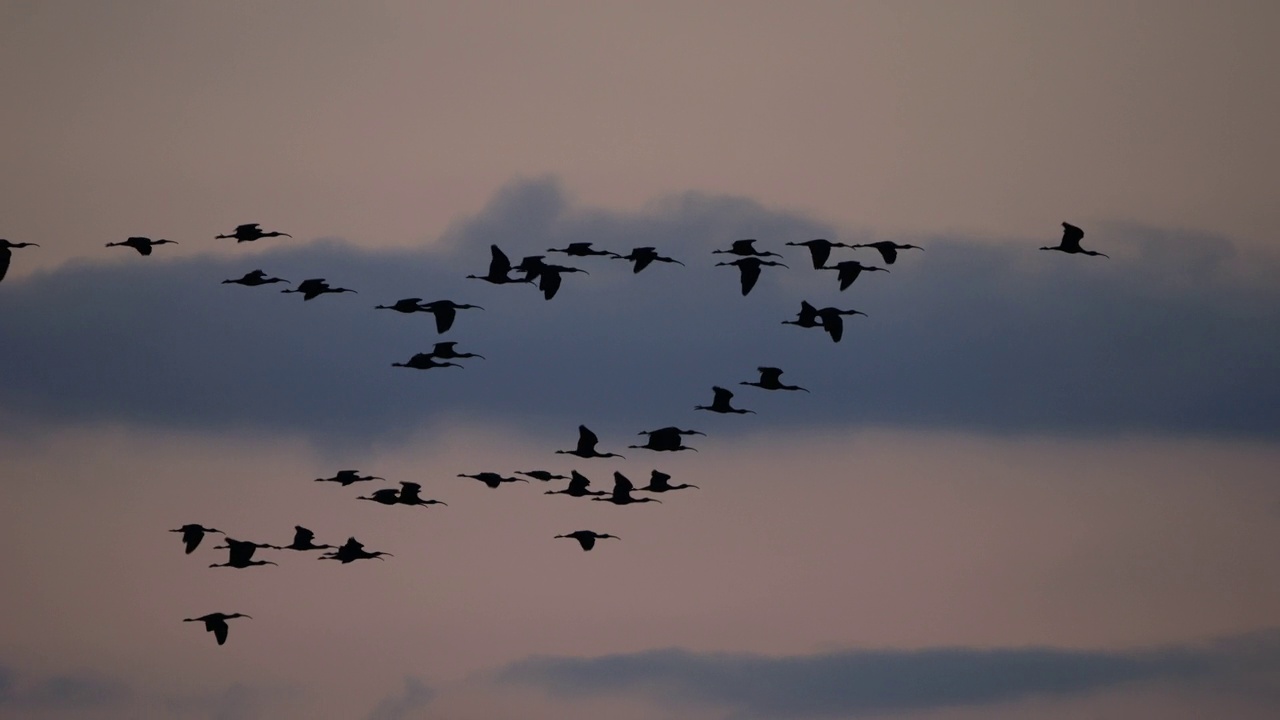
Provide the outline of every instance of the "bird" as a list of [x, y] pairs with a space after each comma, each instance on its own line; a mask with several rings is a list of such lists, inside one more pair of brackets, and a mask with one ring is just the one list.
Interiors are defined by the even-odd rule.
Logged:
[[568, 479], [570, 477], [552, 473], [544, 470], [534, 470], [532, 471], [514, 471], [518, 474], [525, 475], [534, 479], [546, 482], [559, 479]]
[[339, 560], [343, 565], [361, 559], [380, 559], [384, 556], [394, 556], [390, 553], [379, 551], [364, 551], [364, 546], [353, 537], [350, 537], [344, 545], [331, 552], [322, 554], [318, 559], [332, 559]]
[[818, 309], [806, 301], [801, 301], [801, 309], [797, 316], [797, 320], [785, 320], [781, 322], [784, 324], [793, 324], [801, 327], [810, 328], [821, 326], [818, 315]]
[[660, 493], [670, 491], [689, 488], [700, 489], [699, 486], [691, 484], [684, 484], [672, 485], [669, 483], [671, 476], [655, 469], [651, 471], [651, 476], [649, 484], [645, 487], [637, 488], [637, 491], [644, 491]]
[[483, 472], [476, 474], [458, 474], [458, 477], [469, 478], [479, 480], [491, 489], [497, 489], [502, 483], [529, 482], [526, 478], [504, 477], [497, 473], [489, 472]]
[[229, 558], [226, 563], [212, 564], [208, 567], [230, 567], [241, 569], [257, 565], [278, 564], [270, 561], [259, 561], [250, 559], [258, 548], [282, 549], [281, 547], [267, 544], [236, 540], [226, 536], [225, 545], [213, 546], [217, 549], [229, 549]]
[[12, 242], [6, 239], [0, 239], [0, 281], [4, 278], [11, 262], [13, 248], [21, 248], [34, 246], [39, 247], [37, 243], [22, 242], [18, 243]]
[[796, 320], [784, 320], [781, 324], [791, 324], [807, 328], [822, 327], [835, 342], [839, 342], [843, 334], [843, 324], [842, 315], [867, 315], [863, 312], [855, 310], [842, 310], [832, 307], [827, 307], [819, 310], [806, 301], [802, 301], [802, 306]]
[[208, 528], [198, 524], [185, 524], [179, 528], [170, 530], [170, 532], [178, 532], [182, 533], [182, 540], [185, 545], [185, 553], [190, 554], [197, 548], [203, 539], [206, 533], [222, 533], [223, 531], [213, 528]]
[[222, 284], [240, 284], [245, 286], [254, 287], [262, 285], [283, 282], [288, 283], [288, 280], [277, 277], [266, 277], [266, 273], [260, 269], [256, 269], [237, 279], [229, 279], [222, 281]]
[[295, 526], [295, 534], [292, 542], [288, 545], [281, 548], [300, 551], [304, 551], [326, 549], [333, 549], [334, 546], [326, 544], [314, 544], [314, 533], [310, 530], [302, 526]]
[[536, 274], [530, 275], [530, 279], [537, 278], [539, 290], [543, 293], [545, 299], [550, 300], [556, 295], [562, 283], [562, 274], [579, 272], [589, 274], [586, 270], [556, 265], [544, 265], [537, 269]]
[[730, 401], [734, 394], [730, 391], [724, 388], [717, 386], [713, 386], [714, 397], [711, 406], [695, 406], [694, 409], [699, 410], [706, 410], [719, 413], [754, 414], [754, 411], [750, 410], [734, 408], [730, 406]]
[[637, 499], [632, 497], [631, 493], [635, 488], [631, 481], [620, 472], [614, 471], [614, 477], [615, 483], [612, 493], [606, 497], [593, 497], [592, 501], [603, 501], [618, 505], [636, 504], [650, 502], [662, 502], [652, 498], [643, 498]]
[[238, 225], [233, 232], [229, 234], [217, 235], [215, 239], [235, 238], [238, 243], [245, 242], [251, 242], [266, 237], [292, 237], [291, 235], [277, 231], [265, 232], [261, 230], [260, 224], [256, 223]]
[[389, 505], [399, 504], [400, 500], [399, 490], [394, 488], [382, 488], [371, 493], [371, 496], [358, 496], [356, 499], [366, 500], [376, 502], [380, 504]]
[[782, 257], [779, 253], [768, 251], [764, 252], [760, 252], [755, 249], [753, 245], [756, 239], [743, 239], [734, 241], [729, 249], [719, 249], [711, 251], [714, 254], [732, 254], [744, 257], [750, 256], [763, 257], [773, 256]]
[[592, 242], [575, 242], [562, 249], [550, 248], [546, 252], [554, 252], [563, 253], [573, 257], [604, 256], [616, 258], [621, 257], [616, 253], [609, 251], [595, 249], [591, 248]]
[[422, 298], [405, 298], [397, 301], [391, 305], [376, 305], [373, 309], [391, 309], [401, 313], [429, 312], [421, 306]]
[[652, 431], [642, 431], [637, 434], [649, 436], [645, 445], [632, 445], [627, 447], [663, 451], [697, 450], [695, 448], [683, 445], [682, 436], [687, 435], [705, 435], [704, 433], [694, 430], [683, 430], [673, 426], [669, 426]]
[[655, 261], [678, 264], [684, 267], [684, 263], [669, 257], [660, 256], [654, 247], [636, 247], [629, 254], [624, 256], [614, 254], [617, 259], [629, 261], [633, 263], [633, 273], [639, 273]]
[[461, 364], [449, 362], [437, 362], [430, 353], [418, 353], [411, 357], [409, 361], [404, 363], [392, 363], [391, 367], [404, 367], [422, 370], [451, 366], [462, 368]]
[[485, 359], [483, 355], [472, 353], [459, 353], [453, 348], [458, 343], [450, 341], [451, 342], [439, 342], [435, 343], [432, 351], [428, 353], [431, 357], [445, 359], [462, 359], [476, 357], [481, 359]]
[[443, 505], [447, 506], [447, 503], [432, 499], [424, 499], [420, 497], [421, 485], [417, 483], [400, 481], [401, 488], [398, 499], [399, 504], [423, 506], [436, 505]]
[[230, 619], [239, 618], [247, 618], [252, 619], [252, 617], [241, 613], [223, 614], [225, 613], [212, 613], [194, 618], [185, 618], [183, 622], [203, 622], [205, 626], [206, 631], [214, 633], [218, 645], [223, 645], [227, 638], [229, 628], [226, 621]]
[[850, 246], [856, 248], [872, 248], [878, 251], [886, 265], [892, 265], [896, 261], [899, 250], [908, 249], [923, 249], [922, 247], [910, 244], [901, 244], [890, 241], [876, 241], [876, 242], [856, 244]]
[[590, 458], [602, 458], [613, 457], [624, 458], [624, 456], [612, 453], [601, 453], [596, 450], [596, 446], [598, 443], [598, 437], [584, 425], [579, 425], [579, 439], [575, 450], [556, 450], [556, 454], [571, 454], [585, 459]]
[[165, 239], [154, 240], [144, 237], [129, 237], [126, 241], [106, 243], [106, 247], [123, 246], [134, 248], [140, 254], [146, 256], [151, 255], [153, 246], [164, 244], [178, 244], [177, 242]]
[[825, 239], [815, 239], [801, 242], [787, 242], [786, 245], [791, 246], [802, 246], [807, 247], [810, 253], [814, 269], [820, 269], [824, 266], [830, 255], [832, 249], [836, 247], [849, 248], [853, 248], [857, 246], [842, 243], [829, 241]]
[[313, 278], [302, 281], [296, 289], [287, 289], [280, 291], [283, 293], [300, 293], [304, 294], [304, 301], [309, 301], [322, 294], [331, 293], [345, 293], [347, 292], [356, 293], [357, 291], [345, 288], [331, 288], [327, 283], [324, 278]]
[[889, 272], [887, 269], [874, 266], [864, 266], [859, 261], [853, 260], [846, 260], [838, 263], [832, 266], [827, 266], [819, 269], [837, 270], [838, 276], [841, 291], [846, 290], [859, 276], [863, 272], [881, 271]]
[[616, 539], [621, 539], [617, 536], [606, 533], [598, 533], [588, 530], [579, 530], [568, 534], [556, 535], [555, 538], [570, 538], [576, 540], [581, 546], [583, 551], [589, 551], [593, 549], [596, 543], [596, 540], [609, 538]]
[[487, 272], [484, 276], [466, 275], [466, 279], [478, 279], [495, 284], [524, 283], [532, 282], [529, 278], [518, 279], [509, 277], [512, 267], [509, 259], [504, 252], [495, 245], [491, 245], [491, 261]]
[[1048, 246], [1039, 248], [1043, 250], [1055, 250], [1070, 254], [1082, 254], [1093, 256], [1110, 257], [1100, 252], [1081, 249], [1080, 242], [1084, 236], [1083, 229], [1063, 221], [1062, 226], [1064, 230], [1062, 238], [1057, 246]]
[[781, 384], [780, 377], [783, 372], [780, 368], [762, 366], [757, 368], [760, 374], [760, 378], [758, 382], [742, 381], [738, 384], [753, 386], [768, 390], [785, 390], [794, 391], [798, 390], [802, 391], [809, 392], [807, 389], [799, 386]]
[[421, 304], [419, 309], [434, 314], [438, 334], [443, 334], [451, 328], [456, 318], [457, 310], [466, 309], [485, 309], [477, 305], [456, 303], [450, 300], [439, 300], [428, 303]]
[[741, 294], [745, 297], [756, 284], [760, 276], [762, 266], [776, 266], [789, 267], [780, 262], [762, 260], [757, 257], [744, 257], [733, 261], [716, 263], [716, 266], [732, 265], [738, 267], [740, 272]]
[[590, 483], [589, 479], [575, 470], [571, 472], [572, 477], [569, 484], [565, 490], [553, 490], [545, 491], [544, 494], [565, 494], [573, 497], [600, 496], [610, 494], [604, 491], [596, 491], [588, 490]]
[[357, 482], [363, 482], [375, 480], [381, 480], [385, 481], [385, 478], [370, 475], [360, 476], [357, 470], [341, 470], [333, 478], [316, 478], [315, 482], [337, 482], [345, 487]]

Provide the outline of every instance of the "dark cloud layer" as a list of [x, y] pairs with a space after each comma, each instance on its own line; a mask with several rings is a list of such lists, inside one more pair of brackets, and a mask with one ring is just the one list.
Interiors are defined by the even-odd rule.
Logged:
[[5, 709], [50, 710], [49, 711], [114, 707], [128, 700], [132, 696], [132, 692], [124, 683], [94, 675], [78, 674], [62, 674], [47, 676], [24, 676], [4, 665], [0, 665], [0, 712]]
[[696, 653], [673, 649], [588, 658], [535, 657], [512, 664], [498, 673], [499, 681], [536, 684], [562, 696], [621, 693], [639, 694], [667, 704], [702, 703], [725, 707], [741, 718], [861, 717], [955, 706], [987, 705], [1031, 697], [1083, 694], [1131, 682], [1167, 680], [1211, 680], [1263, 671], [1273, 673], [1280, 665], [1280, 637], [1266, 633], [1212, 646], [1167, 648], [1142, 652], [1076, 651], [1050, 648], [1010, 649], [951, 648], [915, 650], [858, 650], [805, 656], [773, 657], [745, 654]]
[[[578, 422], [591, 424], [603, 435], [678, 423], [716, 432], [803, 423], [877, 424], [1006, 432], [1201, 432], [1273, 437], [1280, 429], [1280, 294], [1271, 269], [1238, 257], [1225, 239], [1143, 228], [1087, 228], [1086, 245], [1111, 253], [1110, 260], [1035, 250], [1056, 242], [1058, 217], [1047, 220], [1045, 237], [998, 244], [960, 237], [913, 239], [927, 251], [906, 251], [888, 273], [869, 274], [841, 294], [832, 272], [812, 270], [806, 254], [782, 243], [819, 237], [864, 241], [794, 213], [773, 211], [749, 200], [685, 194], [629, 214], [572, 208], [554, 181], [514, 183], [476, 217], [454, 227], [438, 245], [413, 252], [367, 251], [336, 240], [259, 242], [235, 259], [194, 253], [192, 243], [163, 247], [149, 259], [114, 249], [97, 258], [0, 284], [0, 406], [11, 428], [40, 422], [114, 421], [200, 429], [301, 432], [322, 440], [371, 438], [462, 419], [554, 428], [570, 440]], [[578, 240], [621, 252], [651, 244], [688, 267], [657, 264], [635, 276], [623, 261], [549, 256], [592, 273], [567, 275], [558, 297], [546, 302], [530, 286], [494, 286], [462, 276], [485, 273], [492, 242], [516, 259]], [[750, 297], [739, 295], [736, 269], [715, 266], [710, 250], [742, 237], [759, 237], [761, 247], [784, 252], [790, 270], [769, 268]], [[219, 283], [257, 267], [292, 280], [318, 276], [360, 292], [304, 301], [273, 286], [250, 288]], [[476, 303], [487, 310], [462, 312], [453, 330], [439, 338], [428, 315], [407, 316], [371, 307], [409, 296]], [[844, 342], [834, 345], [820, 332], [780, 324], [795, 316], [801, 299], [868, 312], [849, 321]], [[389, 367], [443, 338], [487, 357], [459, 369], [416, 371]], [[786, 380], [814, 390], [782, 397], [735, 384], [754, 377], [757, 364], [783, 366]], [[713, 383], [736, 388], [738, 405], [760, 411], [754, 416], [718, 418], [691, 409], [709, 401]], [[879, 263], [871, 250], [836, 250], [835, 257]]]

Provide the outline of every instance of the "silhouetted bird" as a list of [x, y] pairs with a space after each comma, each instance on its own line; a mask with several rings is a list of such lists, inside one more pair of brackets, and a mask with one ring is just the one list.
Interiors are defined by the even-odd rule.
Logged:
[[391, 305], [378, 305], [373, 309], [391, 309], [401, 313], [427, 312], [427, 310], [421, 306], [422, 298], [405, 298], [397, 301]]
[[859, 261], [853, 260], [841, 261], [835, 265], [822, 268], [821, 269], [837, 270], [838, 274], [838, 279], [841, 292], [846, 289], [857, 279], [862, 272], [867, 272], [880, 271], [889, 272], [887, 269], [874, 266], [864, 266]]
[[140, 254], [146, 256], [151, 255], [153, 246], [164, 244], [178, 244], [177, 242], [165, 239], [154, 240], [144, 237], [129, 237], [126, 241], [110, 243], [106, 243], [106, 247], [124, 246], [133, 248]]
[[631, 493], [635, 488], [631, 481], [619, 472], [614, 471], [615, 484], [612, 492], [608, 497], [593, 497], [592, 500], [608, 502], [618, 505], [623, 505], [650, 502], [662, 502], [652, 498], [643, 498], [637, 499], [632, 497]]
[[899, 250], [908, 249], [919, 249], [924, 250], [921, 247], [909, 244], [900, 244], [890, 241], [878, 241], [870, 243], [855, 244], [851, 247], [858, 248], [862, 248], [867, 247], [875, 249], [879, 252], [885, 264], [892, 265], [896, 261]]
[[260, 269], [256, 269], [237, 279], [229, 279], [222, 281], [222, 284], [239, 284], [252, 287], [268, 284], [283, 282], [288, 283], [290, 281], [277, 277], [266, 277], [266, 273]]
[[626, 256], [615, 255], [615, 258], [633, 262], [633, 273], [638, 273], [655, 261], [678, 264], [684, 267], [684, 263], [669, 257], [660, 256], [654, 247], [636, 247]]
[[691, 484], [684, 484], [672, 485], [669, 483], [671, 476], [655, 469], [651, 473], [650, 483], [645, 487], [635, 489], [638, 491], [645, 491], [659, 493], [689, 488], [700, 489], [699, 486]]
[[458, 477], [470, 478], [478, 480], [490, 488], [495, 489], [504, 483], [530, 482], [524, 478], [504, 477], [497, 473], [489, 472], [482, 472], [477, 474], [458, 474]]
[[357, 470], [341, 470], [333, 478], [318, 478], [314, 480], [317, 482], [337, 482], [345, 487], [357, 482], [362, 482], [376, 480], [385, 480], [385, 478], [370, 475], [364, 476], [360, 476]]
[[314, 543], [314, 533], [308, 529], [302, 526], [295, 526], [295, 533], [292, 543], [282, 548], [300, 551], [304, 551], [326, 549], [334, 549], [335, 546]]
[[486, 275], [481, 276], [471, 275], [465, 277], [469, 279], [480, 279], [494, 284], [525, 283], [531, 282], [528, 278], [516, 279], [510, 277], [512, 266], [508, 257], [495, 245], [491, 245], [491, 261]]
[[[544, 265], [536, 273], [539, 290], [543, 293], [545, 300], [551, 300], [557, 293], [562, 283], [562, 274], [579, 272], [589, 274], [583, 269], [554, 265]], [[531, 274], [530, 278], [535, 277]]]
[[400, 500], [399, 494], [400, 490], [393, 488], [384, 488], [372, 492], [370, 496], [358, 496], [356, 499], [366, 500], [376, 502], [380, 504], [389, 505], [399, 504]]
[[835, 342], [839, 342], [843, 335], [843, 324], [842, 315], [861, 315], [866, 316], [866, 314], [855, 310], [842, 310], [832, 307], [824, 308], [820, 310], [815, 308], [807, 302], [802, 301], [802, 308], [796, 320], [784, 320], [781, 324], [791, 324], [807, 328], [822, 327]]
[[425, 303], [420, 306], [422, 310], [434, 314], [438, 334], [442, 334], [450, 329], [454, 323], [458, 309], [484, 309], [476, 305], [456, 303], [450, 300], [438, 300], [429, 303]]
[[428, 354], [433, 357], [444, 359], [462, 359], [476, 357], [481, 359], [485, 359], [483, 355], [472, 353], [459, 353], [454, 348], [457, 343], [452, 341], [448, 342], [439, 342], [435, 343], [432, 351]]
[[612, 453], [600, 453], [595, 449], [598, 442], [598, 437], [584, 425], [579, 425], [579, 437], [577, 445], [574, 450], [556, 450], [556, 454], [569, 454], [584, 458], [599, 458], [614, 457], [623, 458], [623, 456]]
[[590, 480], [575, 470], [571, 472], [572, 477], [567, 488], [563, 490], [557, 490], [545, 491], [545, 494], [565, 494], [574, 497], [599, 496], [609, 494], [604, 491], [597, 491], [587, 490], [590, 484]]
[[797, 316], [796, 320], [781, 321], [784, 324], [793, 324], [802, 327], [809, 328], [820, 327], [821, 323], [818, 316], [818, 309], [805, 301], [801, 301], [801, 309]]
[[194, 618], [185, 618], [183, 622], [203, 622], [205, 626], [206, 631], [214, 633], [218, 645], [223, 645], [227, 638], [229, 628], [226, 621], [230, 619], [239, 618], [247, 618], [252, 619], [251, 616], [240, 613], [227, 614], [219, 613], [212, 613], [206, 615]]
[[814, 269], [822, 269], [830, 255], [832, 249], [836, 247], [848, 248], [852, 248], [857, 246], [842, 243], [829, 241], [825, 239], [815, 239], [813, 240], [798, 242], [787, 242], [786, 245], [791, 246], [802, 246], [807, 247], [811, 255], [812, 263]]
[[256, 561], [251, 559], [257, 548], [282, 549], [281, 547], [267, 544], [236, 540], [226, 536], [225, 545], [213, 546], [217, 549], [229, 549], [229, 558], [226, 563], [218, 564], [212, 564], [208, 567], [231, 567], [241, 569], [257, 565], [278, 564], [270, 561]]
[[525, 475], [534, 479], [546, 482], [559, 479], [568, 479], [570, 477], [552, 473], [544, 470], [535, 470], [533, 471], [516, 471], [516, 474]]
[[713, 254], [732, 254], [744, 257], [750, 256], [761, 257], [775, 256], [782, 257], [780, 254], [770, 251], [762, 252], [757, 251], [753, 245], [756, 239], [742, 239], [733, 242], [728, 250], [717, 249], [712, 251]]
[[799, 386], [781, 384], [780, 377], [783, 372], [780, 368], [762, 366], [757, 368], [760, 374], [759, 382], [741, 381], [740, 384], [753, 386], [768, 390], [788, 390], [793, 391], [797, 390], [809, 392], [807, 389]]
[[447, 503], [432, 499], [423, 499], [420, 495], [421, 485], [417, 483], [400, 481], [401, 488], [398, 500], [399, 504], [423, 506], [436, 505], [443, 505], [447, 506]]
[[16, 243], [12, 242], [5, 239], [0, 239], [0, 280], [4, 279], [11, 262], [13, 248], [21, 248], [40, 245], [26, 242]]
[[390, 552], [376, 551], [371, 552], [364, 550], [364, 546], [353, 537], [350, 537], [346, 543], [336, 550], [329, 553], [322, 554], [318, 559], [332, 559], [339, 560], [343, 565], [361, 559], [382, 559], [382, 556], [393, 556]]
[[197, 548], [203, 539], [206, 533], [222, 533], [222, 531], [212, 528], [207, 528], [197, 524], [186, 524], [177, 529], [170, 530], [170, 532], [178, 532], [182, 533], [182, 540], [185, 545], [185, 553], [190, 554]]
[[596, 540], [609, 538], [616, 539], [621, 539], [617, 536], [605, 533], [604, 534], [598, 533], [588, 530], [581, 530], [570, 533], [556, 536], [554, 538], [569, 538], [577, 540], [584, 551], [589, 551], [593, 549], [596, 543]]
[[757, 257], [745, 257], [733, 261], [716, 263], [716, 266], [732, 265], [737, 267], [740, 272], [741, 295], [746, 296], [756, 284], [761, 274], [761, 265], [789, 267], [779, 262], [762, 260]]
[[1100, 252], [1085, 250], [1081, 247], [1080, 243], [1084, 236], [1083, 229], [1063, 221], [1062, 225], [1064, 230], [1062, 238], [1057, 246], [1040, 247], [1041, 250], [1055, 250], [1070, 254], [1082, 254], [1093, 256], [1110, 257]]
[[682, 444], [682, 435], [704, 435], [704, 433], [694, 430], [683, 430], [673, 426], [669, 426], [652, 431], [642, 431], [637, 434], [649, 436], [645, 445], [632, 445], [627, 447], [633, 448], [648, 449], [658, 451], [665, 451], [696, 450], [696, 449]]
[[456, 367], [465, 367], [457, 363], [447, 362], [437, 362], [430, 353], [416, 353], [408, 362], [402, 363], [392, 363], [392, 367], [405, 367], [415, 369], [424, 370], [449, 366]]
[[262, 231], [259, 223], [243, 224], [237, 226], [232, 234], [217, 235], [216, 239], [233, 238], [237, 239], [237, 243], [254, 241], [266, 237], [292, 237], [291, 235], [277, 231], [267, 232]]
[[621, 257], [616, 253], [609, 251], [595, 249], [591, 248], [592, 242], [575, 242], [562, 249], [550, 248], [546, 252], [556, 252], [565, 254], [574, 257], [603, 256], [616, 258]]
[[296, 289], [287, 289], [280, 291], [283, 293], [302, 293], [304, 296], [304, 301], [309, 301], [322, 294], [331, 293], [344, 293], [349, 292], [354, 293], [358, 291], [345, 288], [331, 288], [323, 278], [315, 278], [302, 281]]
[[717, 385], [712, 388], [714, 393], [712, 405], [708, 406], [695, 406], [694, 409], [699, 410], [707, 410], [719, 413], [729, 413], [742, 414], [749, 413], [754, 414], [754, 411], [730, 407], [730, 401], [734, 394], [730, 391]]

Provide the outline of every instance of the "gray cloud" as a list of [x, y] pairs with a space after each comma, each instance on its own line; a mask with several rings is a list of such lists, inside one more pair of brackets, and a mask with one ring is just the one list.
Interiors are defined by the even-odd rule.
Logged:
[[22, 675], [10, 668], [0, 665], [0, 707], [21, 708], [32, 710], [86, 709], [116, 707], [132, 698], [132, 692], [128, 686], [118, 681], [91, 674], [61, 674], [43, 677]]
[[770, 657], [748, 654], [696, 653], [673, 649], [588, 658], [535, 657], [512, 664], [496, 674], [500, 682], [535, 684], [562, 696], [620, 693], [637, 694], [673, 704], [703, 703], [724, 707], [739, 717], [760, 718], [861, 717], [955, 706], [987, 705], [1043, 695], [1062, 696], [1087, 693], [1137, 681], [1204, 680], [1262, 670], [1274, 673], [1280, 666], [1280, 635], [1266, 633], [1205, 647], [1173, 647], [1140, 652], [1079, 651], [1049, 648], [1009, 649], [950, 648], [915, 650], [858, 650], [804, 656]]
[[[0, 285], [0, 422], [13, 431], [32, 422], [117, 421], [199, 429], [302, 432], [328, 442], [405, 433], [425, 423], [504, 420], [530, 428], [556, 428], [569, 441], [578, 422], [629, 436], [656, 424], [682, 424], [716, 432], [806, 423], [877, 424], [1006, 432], [1189, 432], [1273, 436], [1280, 430], [1280, 291], [1263, 259], [1238, 257], [1224, 239], [1138, 227], [1087, 228], [1086, 244], [1112, 254], [1111, 260], [1036, 251], [1056, 241], [1057, 217], [1046, 223], [1046, 237], [999, 245], [956, 236], [912, 239], [927, 251], [905, 253], [889, 274], [869, 275], [841, 294], [831, 272], [812, 270], [806, 255], [781, 243], [812, 238], [860, 240], [797, 214], [773, 211], [749, 200], [685, 193], [628, 214], [574, 208], [552, 180], [513, 183], [477, 216], [452, 228], [439, 245], [413, 252], [366, 251], [336, 240], [260, 242], [272, 249], [239, 259], [186, 253], [195, 242], [111, 265], [90, 259]], [[516, 259], [578, 240], [621, 252], [651, 244], [689, 266], [655, 265], [636, 276], [620, 260], [562, 260], [591, 272], [566, 277], [560, 295], [548, 303], [526, 286], [495, 287], [463, 276], [485, 272], [492, 242]], [[710, 399], [710, 387], [751, 379], [761, 363], [786, 368], [786, 380], [813, 389], [812, 395], [778, 397], [741, 386], [737, 403], [760, 413], [726, 422], [691, 410]], [[709, 250], [741, 237], [759, 237], [761, 247], [784, 251], [791, 270], [769, 269], [751, 296], [740, 297], [735, 269], [714, 266]], [[247, 288], [219, 283], [257, 267], [292, 280], [318, 276], [360, 292], [304, 302], [273, 287]], [[820, 332], [779, 324], [795, 315], [801, 301], [861, 309], [871, 317], [851, 319], [843, 343], [833, 344]], [[487, 310], [463, 311], [450, 333], [438, 338], [429, 317], [371, 310], [408, 295], [475, 303]], [[440, 339], [488, 356], [461, 369], [412, 371], [389, 367]], [[837, 250], [837, 256], [879, 261], [873, 252]]]
[[434, 697], [434, 691], [417, 678], [405, 676], [403, 689], [383, 699], [374, 709], [369, 716], [370, 720], [401, 720], [413, 712], [424, 708]]

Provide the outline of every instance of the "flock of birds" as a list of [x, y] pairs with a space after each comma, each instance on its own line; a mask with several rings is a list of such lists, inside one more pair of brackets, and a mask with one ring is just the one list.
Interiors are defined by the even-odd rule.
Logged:
[[[685, 483], [671, 484], [671, 476], [654, 468], [646, 486], [638, 487], [621, 472], [614, 471], [611, 491], [591, 489], [591, 480], [574, 468], [568, 476], [537, 468], [505, 476], [497, 472], [459, 473], [458, 477], [477, 480], [493, 490], [512, 483], [569, 481], [563, 489], [544, 491], [549, 495], [559, 494], [619, 505], [662, 502], [651, 496], [636, 497], [633, 493], [660, 494], [699, 486]], [[213, 549], [228, 550], [227, 561], [209, 566], [243, 569], [278, 563], [254, 557], [258, 550], [324, 551], [317, 558], [345, 563], [393, 556], [389, 552], [368, 550], [353, 536], [340, 546], [316, 543], [313, 531], [296, 525], [292, 542], [285, 546], [232, 538], [220, 530], [198, 524], [186, 524], [171, 531], [180, 534], [187, 554], [194, 553], [208, 533], [221, 534], [224, 542]], [[550, 301], [560, 289], [563, 275], [588, 272], [580, 268], [547, 263], [545, 255], [526, 256], [516, 265], [494, 244], [486, 274], [465, 276], [495, 285], [532, 284]], [[855, 259], [828, 264], [834, 248], [877, 250], [885, 265], [895, 264], [900, 251], [921, 247], [887, 241], [851, 244], [815, 239], [785, 244], [807, 249], [814, 270], [836, 270], [840, 291], [847, 289], [865, 272], [889, 272], [886, 268], [866, 265]], [[738, 268], [741, 294], [745, 296], [756, 286], [764, 267], [786, 267], [777, 252], [756, 250], [753, 239], [742, 239], [711, 253], [733, 255], [735, 259], [715, 264]], [[599, 257], [629, 261], [637, 274], [656, 262], [684, 265], [681, 261], [660, 255], [654, 247], [636, 247], [625, 255], [595, 248], [587, 241], [547, 250], [575, 258]], [[832, 307], [817, 308], [803, 300], [797, 318], [781, 322], [805, 328], [821, 328], [836, 343], [844, 336], [844, 316], [866, 315], [858, 310]], [[446, 300], [423, 302], [422, 298], [403, 298], [390, 305], [374, 306], [407, 314], [422, 312], [433, 314], [438, 334], [452, 329], [459, 311], [483, 307]], [[454, 361], [484, 356], [456, 350], [456, 342], [436, 342], [432, 350], [391, 365], [421, 370], [464, 366]], [[694, 450], [684, 440], [705, 434], [697, 430], [669, 426], [639, 432], [646, 442], [628, 448], [664, 452]], [[355, 498], [385, 505], [432, 506], [448, 503], [422, 497], [422, 485], [401, 480], [398, 487], [381, 488]], [[619, 453], [598, 451], [599, 437], [585, 425], [579, 425], [576, 446], [554, 451], [582, 459], [623, 458]], [[216, 612], [183, 620], [202, 623], [221, 646], [228, 637], [228, 620], [251, 617], [246, 614]], [[738, 383], [767, 391], [810, 391], [806, 388], [781, 382], [782, 368], [761, 366], [758, 380]], [[306, 302], [324, 294], [355, 293], [352, 289], [330, 286], [324, 278], [310, 278], [280, 292], [302, 294]], [[1084, 233], [1079, 227], [1064, 222], [1060, 244], [1039, 249], [1108, 257], [1080, 246]], [[711, 402], [693, 409], [723, 414], [747, 414], [755, 411], [733, 406], [734, 392], [715, 385]], [[248, 242], [270, 237], [293, 237], [283, 232], [264, 232], [259, 224], [243, 224], [216, 238]], [[577, 541], [583, 551], [591, 551], [599, 540], [621, 538], [593, 530], [576, 530], [553, 537]], [[128, 246], [144, 256], [152, 255], [154, 247], [175, 241], [131, 236], [124, 241], [107, 243], [107, 247]], [[291, 282], [256, 269], [241, 277], [221, 281], [250, 287]], [[387, 479], [343, 469], [331, 477], [316, 480], [345, 486]], [[5, 277], [15, 249], [39, 245], [0, 239], [0, 281]]]

